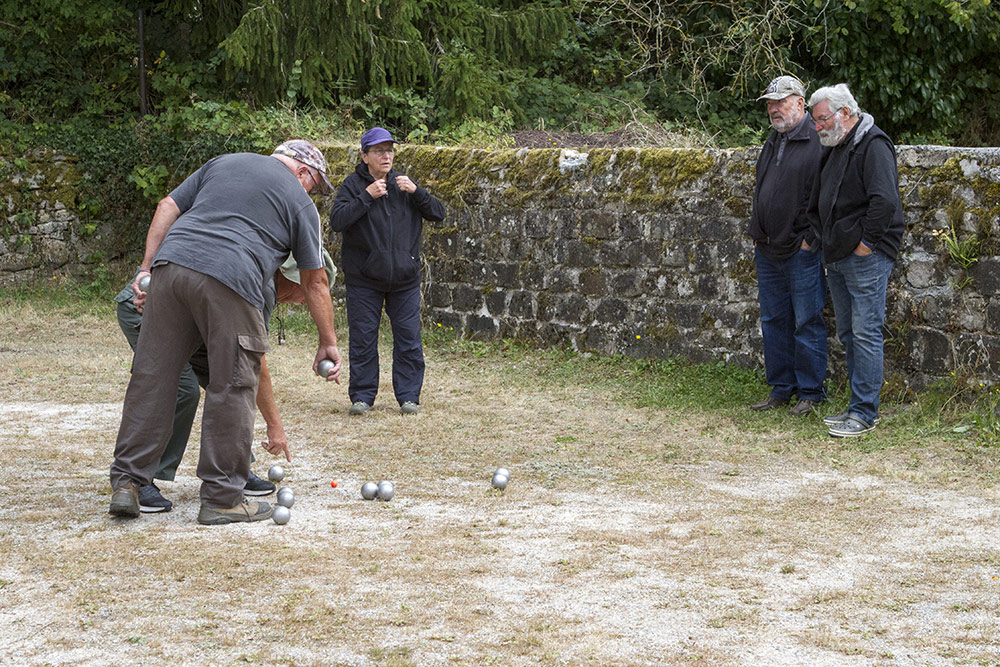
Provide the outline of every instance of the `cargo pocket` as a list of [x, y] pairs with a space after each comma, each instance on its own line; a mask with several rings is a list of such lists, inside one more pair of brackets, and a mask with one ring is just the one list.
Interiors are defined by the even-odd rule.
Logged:
[[255, 386], [260, 372], [261, 364], [261, 358], [269, 349], [267, 336], [243, 334], [238, 336], [237, 357], [234, 364], [231, 386], [236, 387], [250, 387]]

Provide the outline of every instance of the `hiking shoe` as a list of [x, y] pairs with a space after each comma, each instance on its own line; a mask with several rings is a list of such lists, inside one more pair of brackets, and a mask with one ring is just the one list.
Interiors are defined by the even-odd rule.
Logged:
[[111, 499], [109, 513], [114, 516], [125, 518], [135, 518], [139, 516], [140, 511], [138, 499], [139, 484], [129, 481], [114, 490]]
[[140, 486], [138, 490], [138, 496], [139, 510], [145, 513], [168, 512], [172, 510], [172, 502], [162, 496], [158, 487], [154, 484]]
[[271, 517], [273, 511], [268, 503], [259, 501], [249, 501], [245, 499], [242, 502], [231, 508], [211, 508], [202, 504], [197, 521], [204, 525], [220, 525], [238, 522], [251, 522], [265, 520]]
[[410, 401], [406, 401], [401, 404], [401, 415], [411, 415], [419, 413], [419, 406], [417, 403]]
[[260, 478], [250, 471], [245, 487], [244, 492], [245, 496], [265, 496], [275, 491], [275, 485], [269, 481]]
[[789, 400], [787, 399], [782, 399], [770, 396], [766, 399], [758, 403], [750, 404], [749, 409], [757, 411], [766, 411], [778, 408], [788, 404]]
[[833, 437], [856, 437], [875, 429], [875, 424], [869, 424], [852, 414], [843, 422], [830, 428], [829, 435]]
[[788, 411], [791, 416], [802, 416], [810, 414], [815, 408], [815, 406], [819, 404], [819, 401], [808, 399], [801, 399]]
[[371, 406], [365, 402], [361, 401], [354, 402], [349, 410], [349, 415], [363, 415], [367, 413], [371, 410]]
[[[836, 426], [841, 424], [847, 420], [850, 415], [849, 409], [835, 415], [829, 416], [823, 419], [824, 424], [828, 426]], [[880, 422], [880, 417], [876, 416], [872, 422], [876, 427]]]

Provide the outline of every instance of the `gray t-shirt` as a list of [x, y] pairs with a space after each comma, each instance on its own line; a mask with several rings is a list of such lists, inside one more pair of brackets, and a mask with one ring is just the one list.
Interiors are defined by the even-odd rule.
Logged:
[[166, 262], [175, 263], [219, 280], [259, 309], [264, 309], [263, 285], [274, 275], [291, 250], [301, 269], [312, 270], [323, 267], [319, 214], [315, 205], [291, 171], [276, 158], [250, 153], [224, 155], [211, 159], [169, 194], [182, 213], [170, 228], [154, 260], [154, 265]]

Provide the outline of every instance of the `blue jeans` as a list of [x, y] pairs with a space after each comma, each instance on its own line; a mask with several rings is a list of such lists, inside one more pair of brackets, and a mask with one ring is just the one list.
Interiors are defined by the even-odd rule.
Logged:
[[824, 385], [827, 367], [827, 333], [822, 311], [825, 304], [826, 284], [820, 253], [800, 249], [788, 260], [771, 260], [756, 248], [755, 253], [765, 364], [766, 381], [772, 388], [770, 396], [787, 401], [794, 393], [800, 399], [823, 401], [826, 397]]
[[421, 337], [420, 306], [421, 295], [419, 285], [407, 290], [386, 292], [358, 286], [346, 285], [346, 302], [349, 331], [349, 397], [352, 402], [362, 401], [373, 406], [379, 387], [378, 335], [383, 307], [391, 323], [393, 338], [392, 382], [395, 396], [400, 405], [405, 402], [419, 403], [425, 368]]
[[848, 410], [871, 425], [878, 415], [880, 392], [883, 379], [883, 331], [887, 283], [894, 261], [884, 254], [876, 251], [866, 256], [851, 255], [828, 265], [829, 286], [834, 307], [838, 339], [844, 344], [851, 395]]

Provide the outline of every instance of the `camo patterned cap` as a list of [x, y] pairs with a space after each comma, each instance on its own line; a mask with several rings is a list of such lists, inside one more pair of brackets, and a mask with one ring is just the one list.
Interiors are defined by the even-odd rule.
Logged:
[[284, 142], [274, 149], [273, 154], [278, 154], [290, 157], [308, 166], [315, 168], [320, 173], [322, 181], [316, 183], [318, 192], [323, 195], [329, 195], [334, 190], [326, 174], [327, 166], [325, 158], [319, 149], [308, 141], [295, 139]]
[[795, 95], [805, 98], [805, 90], [803, 84], [795, 77], [786, 75], [777, 77], [771, 81], [766, 90], [757, 100], [758, 101], [765, 99], [774, 100], [781, 100], [791, 95]]

